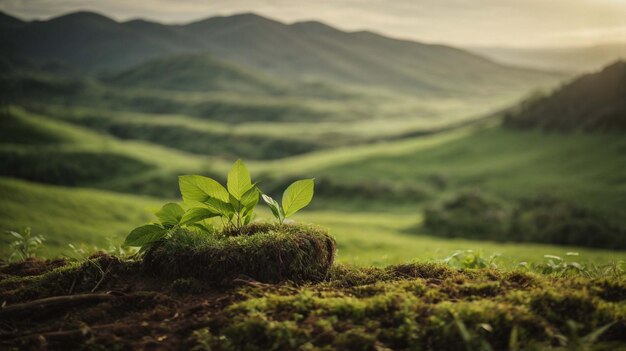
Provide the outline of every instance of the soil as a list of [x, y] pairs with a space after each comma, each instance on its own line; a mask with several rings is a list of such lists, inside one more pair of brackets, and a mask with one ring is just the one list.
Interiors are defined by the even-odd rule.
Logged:
[[[193, 346], [190, 336], [193, 331], [215, 322], [212, 316], [237, 299], [237, 294], [232, 293], [238, 284], [255, 284], [239, 277], [230, 287], [210, 287], [199, 281], [194, 282], [193, 293], [181, 293], [176, 290], [176, 284], [147, 276], [135, 274], [127, 274], [108, 281], [97, 290], [43, 298], [6, 305], [0, 312], [0, 349], [40, 350], [96, 349], [119, 350], [161, 350], [188, 349]], [[67, 263], [63, 260], [32, 260], [1, 267], [2, 280], [46, 273]]]

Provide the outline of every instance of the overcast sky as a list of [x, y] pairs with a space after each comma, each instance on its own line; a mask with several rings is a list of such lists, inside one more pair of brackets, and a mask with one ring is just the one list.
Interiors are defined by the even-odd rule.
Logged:
[[183, 23], [217, 15], [225, 15], [243, 12], [253, 12], [286, 22], [305, 20], [318, 20], [345, 30], [356, 30], [367, 29], [395, 37], [430, 42], [446, 43], [461, 46], [506, 46], [529, 47], [578, 46], [609, 43], [626, 43], [626, 0], [0, 0], [0, 10], [25, 19], [44, 19], [79, 10], [96, 11], [119, 20], [141, 18], [170, 23]]

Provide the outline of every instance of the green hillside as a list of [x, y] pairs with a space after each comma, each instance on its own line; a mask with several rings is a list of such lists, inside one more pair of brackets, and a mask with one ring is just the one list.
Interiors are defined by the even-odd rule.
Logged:
[[626, 130], [626, 61], [617, 61], [598, 72], [584, 75], [563, 86], [549, 95], [535, 98], [522, 104], [518, 111], [513, 112], [506, 117], [505, 121], [507, 125], [516, 128], [539, 128], [556, 131], [563, 131], [582, 130], [587, 131], [596, 130], [613, 132], [620, 130]]
[[[83, 189], [44, 186], [0, 177], [0, 210], [0, 227], [4, 230], [19, 230], [29, 225], [35, 233], [44, 235], [46, 239], [46, 246], [43, 254], [50, 256], [58, 256], [64, 253], [71, 253], [68, 243], [93, 245], [103, 248], [109, 247], [109, 240], [118, 245], [131, 227], [142, 224], [152, 218], [147, 208], [159, 205], [154, 199]], [[7, 253], [8, 245], [2, 244], [2, 255]], [[3, 236], [4, 244], [9, 240], [9, 236]]]
[[[4, 178], [0, 178], [0, 195], [4, 199], [0, 204], [0, 228], [17, 230], [29, 225], [35, 233], [44, 235], [47, 240], [43, 253], [46, 257], [72, 253], [67, 243], [94, 245], [106, 249], [110, 244], [119, 245], [129, 230], [146, 222], [156, 220], [152, 213], [164, 200], [94, 190], [48, 186]], [[311, 222], [327, 227], [339, 243], [339, 261], [364, 265], [384, 265], [415, 260], [443, 259], [454, 250], [469, 250], [481, 251], [487, 255], [502, 253], [501, 265], [511, 267], [521, 261], [541, 261], [544, 254], [564, 255], [566, 251], [577, 251], [580, 255], [576, 261], [600, 264], [615, 260], [626, 259], [626, 253], [590, 249], [530, 244], [499, 244], [483, 241], [451, 240], [406, 234], [405, 230], [421, 218], [418, 214], [411, 216], [398, 214], [346, 213], [331, 211], [309, 211], [296, 216], [296, 221]], [[269, 218], [269, 211], [263, 210], [259, 213], [262, 218]], [[2, 255], [8, 246], [2, 245]]]
[[151, 61], [128, 70], [123, 71], [105, 79], [105, 81], [114, 85], [157, 90], [204, 91], [224, 91], [258, 93], [273, 93], [279, 91], [280, 84], [273, 82], [268, 78], [248, 72], [234, 65], [218, 61], [206, 55], [198, 55], [196, 56], [178, 56]]
[[[526, 259], [532, 250], [515, 253], [516, 244], [492, 244], [482, 241], [449, 241], [420, 236], [429, 233], [420, 227], [424, 207], [450, 197], [462, 190], [479, 188], [483, 191], [508, 201], [545, 194], [599, 211], [612, 221], [619, 222], [626, 215], [623, 210], [626, 190], [621, 186], [624, 142], [619, 134], [594, 134], [554, 135], [536, 131], [518, 131], [503, 129], [495, 120], [482, 125], [469, 126], [425, 136], [345, 148], [337, 148], [274, 161], [250, 162], [253, 172], [260, 175], [267, 191], [281, 187], [287, 179], [302, 176], [317, 177], [317, 197], [311, 207], [317, 211], [302, 215], [301, 219], [327, 225], [335, 234], [344, 236], [346, 260], [360, 262], [398, 262], [418, 256], [436, 257], [447, 250], [471, 248], [506, 252], [511, 257]], [[2, 144], [2, 162], [21, 161], [21, 167], [6, 167], [17, 177], [61, 184], [76, 184], [124, 192], [147, 193], [159, 196], [176, 197], [176, 176], [185, 173], [222, 174], [229, 167], [225, 160], [183, 153], [155, 144], [121, 140], [106, 134], [98, 134], [70, 123], [13, 109], [12, 121], [21, 121], [17, 130], [37, 130], [43, 135], [54, 135], [55, 146], [48, 145], [44, 154], [34, 145]], [[57, 197], [74, 192], [64, 188], [48, 188], [9, 180], [5, 192], [15, 195], [3, 203], [7, 206], [25, 209], [28, 205], [37, 213], [48, 213], [47, 206], [55, 206], [48, 197], [22, 203], [20, 199], [31, 197], [30, 187], [38, 189], [35, 194], [44, 194], [53, 189]], [[4, 212], [3, 226], [29, 225], [51, 233], [52, 237], [74, 235], [60, 232], [74, 226], [83, 226], [83, 217], [75, 213], [65, 215], [58, 230], [54, 229], [54, 216], [33, 216], [19, 217], [14, 210]], [[106, 170], [110, 154], [153, 167], [124, 174], [127, 168], [117, 162], [112, 170]], [[81, 162], [81, 168], [68, 168], [85, 151], [92, 155]], [[88, 232], [101, 238], [109, 234], [97, 227]], [[118, 233], [133, 226], [135, 222], [125, 219], [128, 223], [119, 225]], [[45, 158], [45, 162], [29, 162], [26, 156]], [[128, 216], [149, 216], [148, 212], [138, 208], [136, 213]], [[133, 203], [156, 203], [152, 200], [133, 200]], [[113, 201], [116, 195], [109, 194], [106, 201]], [[545, 248], [543, 253], [554, 252], [555, 248]], [[393, 253], [381, 259], [389, 249]], [[84, 118], [80, 115], [71, 118]]]
[[548, 194], [624, 216], [626, 192], [623, 182], [626, 170], [621, 165], [626, 164], [626, 157], [623, 151], [626, 146], [626, 141], [621, 133], [558, 135], [548, 134], [538, 131], [512, 131], [496, 126], [475, 129], [467, 128], [417, 139], [363, 147], [350, 150], [322, 152], [288, 160], [280, 160], [279, 164], [267, 166], [283, 170], [296, 172], [304, 163], [311, 165], [303, 171], [336, 179], [345, 179], [351, 182], [372, 180], [373, 174], [376, 180], [388, 180], [397, 184], [424, 183], [436, 187], [437, 179], [444, 183], [445, 191], [476, 187], [511, 198]]

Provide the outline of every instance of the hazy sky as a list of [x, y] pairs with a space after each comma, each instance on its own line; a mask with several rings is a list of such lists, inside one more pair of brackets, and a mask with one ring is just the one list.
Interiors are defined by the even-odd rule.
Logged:
[[626, 0], [0, 0], [0, 10], [27, 19], [43, 19], [78, 10], [89, 10], [99, 12], [119, 20], [125, 20], [137, 17], [171, 23], [183, 23], [217, 15], [225, 15], [242, 12], [253, 12], [286, 22], [302, 20], [319, 20], [345, 30], [370, 29], [390, 36], [430, 42], [438, 42], [464, 46], [483, 46], [487, 45], [536, 47], [589, 45], [607, 43], [626, 43]]

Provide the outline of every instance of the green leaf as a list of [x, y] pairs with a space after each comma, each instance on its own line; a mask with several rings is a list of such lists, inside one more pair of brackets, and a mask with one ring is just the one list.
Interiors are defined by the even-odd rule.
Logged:
[[210, 198], [204, 202], [210, 211], [217, 213], [227, 218], [232, 218], [235, 211], [233, 207], [229, 202], [225, 202], [220, 200], [216, 198]]
[[282, 201], [282, 206], [285, 217], [289, 217], [306, 206], [311, 202], [314, 192], [314, 179], [305, 179], [296, 181], [289, 186], [283, 194]]
[[242, 206], [241, 202], [237, 199], [231, 194], [229, 198], [229, 204], [234, 208], [232, 209], [236, 212], [238, 212], [241, 210]]
[[262, 197], [264, 201], [269, 207], [271, 210], [273, 214], [278, 220], [282, 222], [283, 217], [284, 219], [283, 213], [277, 201], [274, 200], [274, 199], [267, 195], [263, 194], [261, 194]]
[[185, 212], [181, 206], [175, 203], [166, 203], [160, 210], [156, 212], [156, 216], [158, 217], [161, 224], [165, 227], [171, 227], [179, 224]]
[[240, 201], [245, 210], [244, 213], [248, 213], [251, 212], [258, 203], [259, 199], [259, 191], [256, 187], [256, 186], [251, 187], [246, 193], [243, 194]]
[[242, 199], [241, 198], [252, 186], [250, 174], [244, 163], [239, 159], [233, 164], [231, 169], [228, 174], [227, 184], [228, 192], [234, 196], [238, 200]]
[[161, 239], [167, 234], [167, 230], [159, 225], [153, 224], [148, 224], [134, 229], [127, 237], [123, 245], [126, 246], [132, 246], [141, 247]]
[[220, 216], [220, 214], [215, 212], [210, 211], [209, 209], [203, 208], [197, 207], [199, 208], [193, 208], [187, 211], [183, 216], [180, 222], [181, 225], [186, 225], [200, 221], [206, 219]]
[[193, 223], [188, 226], [198, 229], [202, 232], [209, 233], [213, 233], [214, 231], [209, 227], [208, 227], [201, 223]]
[[179, 188], [185, 202], [192, 201], [205, 202], [210, 198], [215, 198], [225, 202], [229, 202], [229, 193], [223, 186], [213, 179], [207, 177], [196, 175], [186, 175], [182, 176], [179, 176]]
[[11, 235], [20, 240], [22, 240], [25, 238], [22, 235], [14, 231], [7, 231], [5, 232]]
[[251, 211], [244, 216], [244, 219], [243, 224], [245, 225], [249, 224], [252, 220], [253, 216], [253, 212]]

